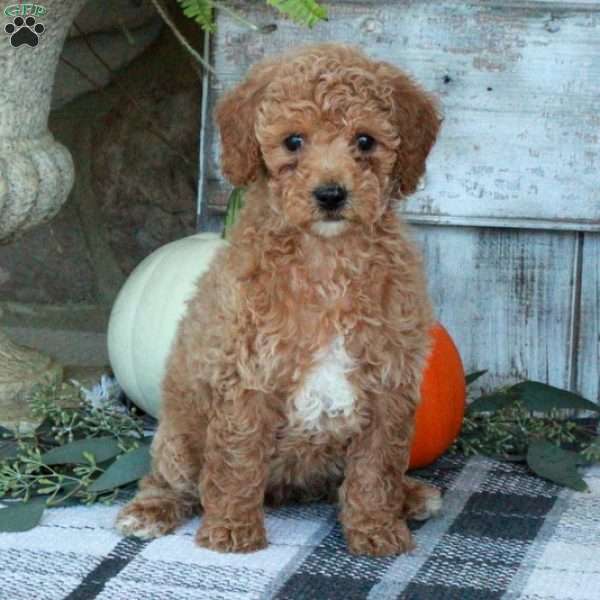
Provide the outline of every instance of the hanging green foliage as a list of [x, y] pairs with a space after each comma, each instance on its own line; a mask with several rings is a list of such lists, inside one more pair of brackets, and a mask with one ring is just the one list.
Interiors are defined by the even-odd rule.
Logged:
[[[317, 23], [327, 19], [327, 9], [315, 0], [266, 0], [267, 4], [275, 8], [298, 24], [312, 28]], [[246, 23], [254, 29], [259, 29], [251, 25], [229, 5], [226, 0], [177, 0], [186, 16], [192, 19], [208, 32], [213, 32], [215, 28], [213, 9], [219, 9], [225, 11], [238, 20]]]
[[215, 26], [213, 18], [213, 7], [214, 3], [209, 0], [177, 0], [186, 16], [192, 19], [202, 27], [206, 32], [212, 32], [215, 30]]
[[266, 0], [269, 5], [273, 6], [283, 13], [287, 15], [299, 24], [305, 25], [311, 28], [320, 21], [327, 20], [327, 9], [314, 0]]

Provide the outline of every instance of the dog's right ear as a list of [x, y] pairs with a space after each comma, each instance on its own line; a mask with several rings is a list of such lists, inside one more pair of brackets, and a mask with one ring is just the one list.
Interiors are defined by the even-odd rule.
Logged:
[[253, 67], [245, 80], [223, 96], [217, 105], [215, 114], [220, 132], [221, 142], [221, 168], [223, 173], [234, 186], [242, 187], [255, 180], [262, 166], [262, 158], [259, 144], [255, 134], [255, 124], [258, 107], [262, 99], [264, 90], [274, 75], [277, 64], [263, 62]]

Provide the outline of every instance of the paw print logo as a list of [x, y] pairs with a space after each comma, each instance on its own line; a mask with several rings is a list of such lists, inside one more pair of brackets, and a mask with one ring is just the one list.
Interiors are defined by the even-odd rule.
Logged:
[[40, 35], [44, 33], [45, 29], [44, 25], [40, 23], [36, 23], [36, 19], [31, 15], [24, 19], [18, 15], [13, 21], [5, 26], [5, 32], [10, 36], [10, 43], [15, 48], [25, 44], [34, 47], [38, 45]]

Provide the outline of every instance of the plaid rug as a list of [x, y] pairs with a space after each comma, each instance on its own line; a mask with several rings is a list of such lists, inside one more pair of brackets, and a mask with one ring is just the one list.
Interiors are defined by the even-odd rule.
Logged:
[[471, 600], [501, 598], [509, 600], [598, 600], [600, 596], [600, 467], [589, 468], [585, 476], [591, 492], [579, 493], [566, 490], [530, 475], [524, 466], [477, 458], [445, 457], [431, 467], [415, 474], [442, 486], [445, 493], [443, 515], [422, 524], [411, 523], [418, 548], [408, 555], [380, 559], [352, 556], [347, 552], [332, 504], [295, 505], [267, 512], [269, 548], [249, 555], [224, 555], [195, 547], [193, 537], [199, 520], [186, 524], [173, 535], [149, 542], [121, 538], [112, 527], [118, 506], [72, 507], [47, 511], [40, 526], [27, 533], [0, 535], [0, 600], [240, 600], [269, 599], [288, 600]]

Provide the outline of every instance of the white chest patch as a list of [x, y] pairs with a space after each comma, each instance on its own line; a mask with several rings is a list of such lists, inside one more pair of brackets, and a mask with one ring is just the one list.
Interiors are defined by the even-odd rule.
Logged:
[[345, 350], [343, 337], [338, 336], [327, 350], [320, 354], [313, 369], [308, 375], [303, 386], [294, 397], [292, 403], [292, 413], [290, 417], [290, 425], [294, 428], [300, 428], [306, 431], [321, 431], [325, 429], [330, 429], [333, 424], [329, 419], [342, 418], [349, 419], [353, 414], [355, 407], [355, 396], [353, 388], [347, 378], [347, 374], [355, 368], [354, 362]]

